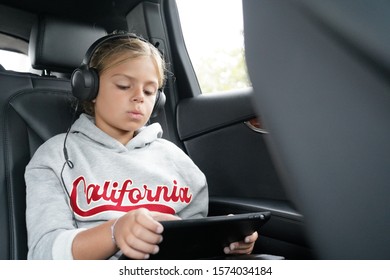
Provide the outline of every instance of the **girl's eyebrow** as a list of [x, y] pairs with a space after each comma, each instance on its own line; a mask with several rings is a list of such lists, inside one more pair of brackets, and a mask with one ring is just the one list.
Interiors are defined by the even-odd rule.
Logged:
[[[121, 73], [116, 73], [118, 74], [113, 74], [112, 77], [121, 76], [126, 78], [132, 81], [137, 80], [135, 77], [125, 74]], [[148, 80], [147, 82], [146, 80], [146, 84], [150, 84], [158, 86], [158, 82], [152, 80]]]

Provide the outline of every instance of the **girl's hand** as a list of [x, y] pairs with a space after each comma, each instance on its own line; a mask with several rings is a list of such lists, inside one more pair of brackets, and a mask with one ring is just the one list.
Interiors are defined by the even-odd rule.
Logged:
[[253, 250], [255, 242], [258, 238], [258, 233], [254, 232], [252, 235], [248, 236], [242, 241], [238, 242], [234, 242], [229, 245], [229, 247], [225, 247], [224, 249], [224, 253], [227, 254], [251, 254]]
[[120, 250], [128, 257], [132, 259], [148, 259], [150, 255], [158, 253], [159, 249], [158, 245], [162, 240], [163, 226], [157, 221], [168, 220], [174, 220], [181, 219], [173, 215], [149, 211], [149, 210], [141, 208], [141, 209], [134, 210], [127, 213], [118, 219], [115, 225], [114, 232], [115, 241]]

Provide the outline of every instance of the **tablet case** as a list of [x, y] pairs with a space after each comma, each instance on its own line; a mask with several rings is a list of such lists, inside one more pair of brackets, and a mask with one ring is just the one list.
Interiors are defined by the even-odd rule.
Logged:
[[[168, 221], [160, 221], [164, 227], [163, 240], [159, 245], [160, 249], [158, 254], [150, 255], [150, 259], [166, 259], [170, 260], [175, 259], [212, 259], [225, 258], [223, 248], [234, 242], [242, 240], [247, 236], [260, 229], [271, 217], [271, 213], [267, 211], [263, 212], [259, 212], [231, 215], [233, 216], [215, 216], [203, 218]], [[120, 259], [128, 259], [123, 254]]]

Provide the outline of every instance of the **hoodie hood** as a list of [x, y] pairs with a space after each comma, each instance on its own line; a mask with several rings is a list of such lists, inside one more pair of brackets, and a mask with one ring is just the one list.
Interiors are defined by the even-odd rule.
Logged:
[[154, 141], [162, 137], [162, 129], [159, 123], [154, 123], [148, 126], [145, 126], [135, 132], [135, 136], [125, 145], [124, 145], [104, 132], [95, 125], [95, 120], [93, 117], [83, 113], [80, 116], [71, 127], [70, 133], [75, 133], [80, 134], [87, 139], [93, 143], [104, 147], [117, 152], [126, 152], [130, 150], [141, 148], [145, 147]]

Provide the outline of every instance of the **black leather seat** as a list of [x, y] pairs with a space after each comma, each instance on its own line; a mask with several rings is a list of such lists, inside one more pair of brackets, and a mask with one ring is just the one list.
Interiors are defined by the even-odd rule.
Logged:
[[[0, 133], [1, 137], [0, 154], [0, 259], [27, 259], [27, 238], [25, 222], [25, 194], [24, 171], [26, 165], [37, 148], [46, 140], [56, 134], [66, 131], [70, 124], [73, 112], [71, 105], [72, 101], [70, 81], [66, 78], [60, 78], [8, 71], [0, 71]], [[53, 71], [64, 77], [69, 77], [75, 67], [79, 66], [87, 49], [93, 41], [106, 34], [105, 30], [91, 25], [70, 23], [52, 18], [40, 18], [38, 23], [34, 26], [31, 32], [29, 51], [33, 68], [43, 70], [46, 76]]]
[[314, 0], [270, 1], [244, 0], [243, 5], [246, 55], [249, 73], [255, 93], [254, 98], [256, 106], [270, 132], [267, 138], [288, 192], [304, 217], [308, 233], [319, 259], [390, 259], [390, 253], [390, 56], [389, 17], [390, 1], [332, 1]]

